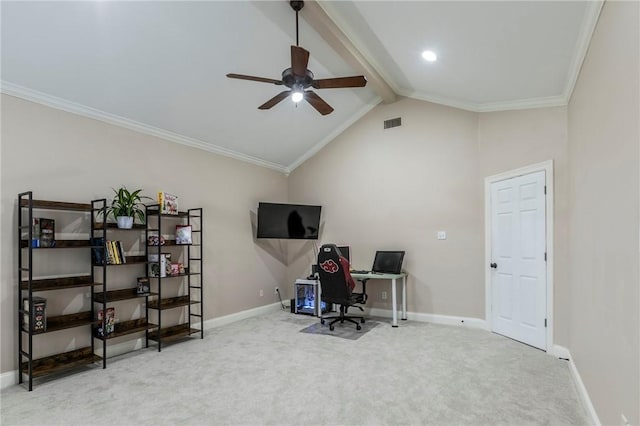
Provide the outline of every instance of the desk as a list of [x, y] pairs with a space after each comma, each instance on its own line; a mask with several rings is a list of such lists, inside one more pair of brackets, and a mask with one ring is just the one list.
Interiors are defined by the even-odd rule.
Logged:
[[407, 317], [406, 281], [407, 275], [406, 271], [399, 274], [375, 273], [368, 273], [364, 274], [356, 273], [351, 273], [352, 277], [358, 281], [371, 280], [391, 280], [392, 286], [392, 315], [393, 313], [392, 327], [398, 327], [397, 318], [397, 308], [396, 285], [396, 280], [402, 277], [402, 308], [401, 319], [406, 321]]

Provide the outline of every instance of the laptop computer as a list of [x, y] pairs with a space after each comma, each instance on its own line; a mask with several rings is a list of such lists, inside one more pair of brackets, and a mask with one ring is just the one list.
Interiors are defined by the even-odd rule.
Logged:
[[373, 265], [370, 272], [377, 273], [397, 274], [401, 273], [403, 260], [406, 251], [376, 251]]

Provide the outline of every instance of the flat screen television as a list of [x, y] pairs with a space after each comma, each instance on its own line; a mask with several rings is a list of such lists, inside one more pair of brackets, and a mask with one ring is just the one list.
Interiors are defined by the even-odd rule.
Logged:
[[317, 240], [319, 232], [321, 206], [307, 205], [271, 203], [260, 202], [258, 208], [257, 238], [294, 239], [304, 239]]

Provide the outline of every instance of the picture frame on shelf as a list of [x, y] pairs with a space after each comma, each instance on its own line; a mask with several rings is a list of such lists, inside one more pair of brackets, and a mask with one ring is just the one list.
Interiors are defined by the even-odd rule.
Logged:
[[176, 230], [175, 234], [176, 238], [176, 245], [187, 245], [192, 244], [192, 225], [176, 225]]
[[138, 277], [137, 280], [137, 294], [140, 296], [148, 296], [150, 293], [150, 281], [148, 277]]
[[158, 201], [160, 208], [160, 213], [170, 215], [178, 215], [179, 211], [178, 210], [178, 196], [165, 192], [158, 192]]

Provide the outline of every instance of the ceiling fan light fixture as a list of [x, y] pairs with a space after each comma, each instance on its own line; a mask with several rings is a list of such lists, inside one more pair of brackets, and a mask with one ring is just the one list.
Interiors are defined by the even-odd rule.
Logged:
[[296, 103], [300, 102], [303, 98], [304, 97], [303, 92], [299, 90], [296, 90], [292, 92], [291, 98], [294, 103]]
[[423, 59], [429, 62], [434, 62], [437, 60], [437, 56], [436, 53], [430, 50], [426, 50], [422, 52], [422, 55]]

